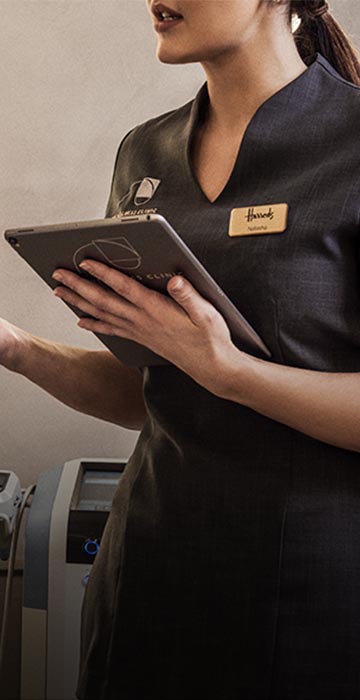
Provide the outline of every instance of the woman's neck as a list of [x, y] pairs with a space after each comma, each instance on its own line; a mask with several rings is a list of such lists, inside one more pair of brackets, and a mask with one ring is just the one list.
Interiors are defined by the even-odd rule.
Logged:
[[259, 106], [272, 95], [297, 77], [307, 69], [298, 52], [291, 34], [289, 34], [289, 39], [285, 41], [282, 33], [282, 44], [274, 45], [267, 52], [264, 43], [229, 54], [217, 56], [214, 60], [201, 63], [206, 75], [209, 97], [209, 107], [207, 117], [207, 125], [215, 130], [229, 133], [238, 131], [240, 126], [245, 128]]

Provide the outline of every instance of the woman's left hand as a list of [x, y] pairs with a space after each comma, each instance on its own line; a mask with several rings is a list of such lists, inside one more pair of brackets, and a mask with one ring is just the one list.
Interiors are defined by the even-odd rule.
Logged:
[[241, 354], [245, 359], [250, 357], [237, 349], [232, 342], [229, 329], [223, 317], [212, 304], [203, 298], [188, 281], [178, 274], [169, 280], [167, 287], [170, 297], [146, 287], [136, 280], [102, 263], [88, 259], [79, 266], [106, 285], [109, 289], [67, 270], [61, 269], [55, 271], [52, 277], [63, 285], [56, 288], [55, 295], [94, 318], [81, 318], [78, 322], [79, 327], [100, 334], [119, 336], [140, 343], [171, 362], [216, 396], [224, 397], [229, 380], [229, 370], [233, 361], [238, 365]]

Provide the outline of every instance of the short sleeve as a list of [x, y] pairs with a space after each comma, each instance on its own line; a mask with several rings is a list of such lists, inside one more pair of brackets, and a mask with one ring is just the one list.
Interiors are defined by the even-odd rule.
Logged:
[[110, 218], [115, 215], [118, 211], [117, 201], [116, 197], [115, 186], [116, 176], [121, 166], [121, 158], [123, 154], [122, 149], [125, 142], [130, 135], [134, 131], [136, 127], [132, 129], [125, 135], [120, 144], [117, 151], [113, 172], [109, 197], [107, 202], [105, 214], [105, 218]]

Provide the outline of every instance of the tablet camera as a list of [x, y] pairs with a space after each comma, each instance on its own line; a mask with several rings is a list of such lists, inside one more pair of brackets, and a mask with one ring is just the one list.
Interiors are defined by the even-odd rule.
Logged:
[[13, 237], [11, 237], [8, 239], [10, 244], [15, 247], [20, 247], [20, 243], [19, 243], [17, 238]]

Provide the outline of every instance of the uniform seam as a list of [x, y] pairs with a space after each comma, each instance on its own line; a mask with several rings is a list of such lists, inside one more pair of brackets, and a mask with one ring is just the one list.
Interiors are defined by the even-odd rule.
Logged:
[[135, 131], [136, 127], [131, 128], [123, 137], [120, 142], [117, 149], [114, 166], [113, 167], [111, 182], [110, 187], [110, 192], [108, 196], [105, 213], [105, 218], [111, 218], [110, 212], [111, 210], [113, 193], [114, 189], [116, 175], [123, 145], [130, 135]]
[[340, 75], [336, 75], [325, 65], [321, 62], [320, 64], [325, 71], [333, 78], [339, 82], [344, 84], [351, 88], [355, 88], [354, 89], [359, 91], [360, 89], [360, 85], [357, 85], [347, 80], [341, 76]]
[[286, 361], [284, 353], [280, 336], [279, 319], [279, 313], [277, 301], [272, 297], [272, 301], [274, 310], [275, 320], [275, 333], [277, 345], [280, 357], [281, 357], [281, 361], [285, 364]]
[[273, 640], [273, 644], [271, 656], [271, 664], [269, 688], [268, 700], [271, 700], [273, 680], [274, 676], [275, 659], [278, 639], [278, 632], [280, 608], [281, 588], [281, 579], [283, 559], [284, 539], [288, 509], [291, 485], [291, 478], [293, 458], [293, 439], [291, 445], [291, 449], [289, 475], [287, 493], [285, 505], [282, 518], [280, 542], [280, 550], [278, 566], [277, 581], [276, 606], [276, 617], [274, 627]]
[[[126, 521], [123, 534], [121, 552], [121, 557], [118, 569], [116, 586], [111, 608], [113, 619], [112, 628], [108, 643], [104, 676], [104, 685], [102, 691], [102, 696], [98, 700], [108, 700], [108, 691], [110, 676], [109, 677], [110, 663], [112, 655], [111, 651], [115, 634], [116, 625], [115, 622], [115, 604], [118, 599], [118, 595], [122, 576], [122, 566], [124, 557], [125, 541], [128, 524], [128, 511], [130, 504], [131, 497], [133, 493], [143, 468], [144, 463], [143, 460], [138, 473], [132, 485], [128, 499], [128, 508], [126, 512]], [[144, 454], [146, 452], [150, 441], [153, 437], [154, 433], [154, 424], [152, 419], [149, 415], [149, 421], [151, 425], [151, 432], [144, 446], [143, 450]]]

